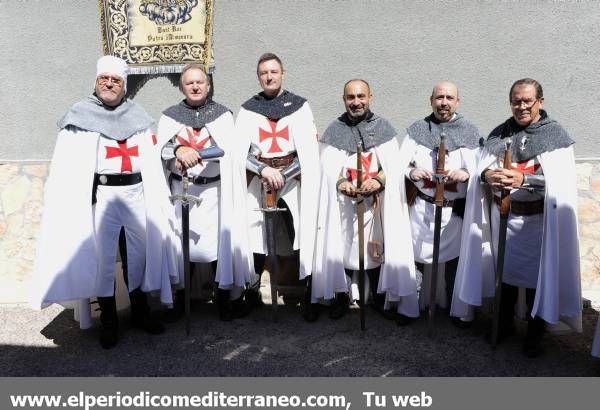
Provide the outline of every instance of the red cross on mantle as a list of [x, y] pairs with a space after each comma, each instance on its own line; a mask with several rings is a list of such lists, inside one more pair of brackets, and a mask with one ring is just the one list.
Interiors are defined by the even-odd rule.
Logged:
[[514, 170], [518, 170], [524, 174], [534, 175], [539, 168], [540, 168], [541, 164], [537, 163], [536, 163], [534, 159], [530, 159], [530, 160], [517, 163], [512, 163], [510, 167]]
[[[363, 154], [361, 159], [363, 167], [363, 182], [377, 175], [379, 173], [376, 171], [370, 172], [370, 167], [372, 162], [373, 156], [373, 153]], [[347, 170], [349, 182], [353, 182], [357, 180], [358, 173], [357, 169], [349, 168]]]
[[200, 150], [204, 148], [207, 143], [210, 139], [210, 135], [203, 139], [198, 142], [195, 142], [200, 139], [202, 128], [193, 128], [191, 132], [190, 129], [186, 128], [187, 139], [178, 135], [177, 135], [176, 139], [181, 145], [192, 148], [196, 150]]
[[[457, 192], [457, 184], [458, 183], [454, 182], [453, 183], [445, 184], [444, 186], [444, 190], [448, 192]], [[423, 181], [425, 182], [424, 183], [423, 188], [431, 189], [435, 189], [437, 184], [433, 181], [428, 179]], [[444, 170], [443, 174], [446, 175], [448, 174], [448, 170]]]
[[138, 146], [127, 147], [127, 140], [123, 140], [121, 141], [117, 141], [119, 147], [112, 147], [106, 146], [106, 159], [114, 158], [119, 156], [122, 157], [121, 172], [132, 171], [131, 156], [138, 156]]
[[269, 131], [259, 128], [259, 142], [262, 142], [267, 139], [272, 139], [271, 144], [269, 148], [268, 153], [273, 153], [282, 152], [281, 148], [278, 144], [276, 138], [282, 138], [289, 141], [289, 131], [287, 126], [280, 130], [276, 131], [277, 124], [277, 120], [268, 119], [269, 127], [270, 125], [271, 130]]

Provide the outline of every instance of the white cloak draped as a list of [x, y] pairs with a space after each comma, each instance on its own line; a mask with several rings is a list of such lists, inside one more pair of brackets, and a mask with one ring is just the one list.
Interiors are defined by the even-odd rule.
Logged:
[[[399, 159], [398, 140], [395, 138], [374, 148], [386, 177], [386, 185], [381, 206], [384, 235], [384, 249], [385, 259], [382, 265], [378, 289], [379, 293], [386, 293], [388, 303], [396, 303], [399, 312], [412, 317], [419, 317], [415, 269], [410, 232], [410, 226], [403, 182], [401, 190], [401, 168], [397, 166]], [[347, 157], [347, 152], [321, 143], [321, 175], [317, 237], [315, 244], [315, 258], [312, 285], [312, 301], [333, 299], [336, 292], [346, 292], [348, 288], [344, 267], [344, 246], [345, 240], [342, 236], [340, 209], [336, 184], [341, 170]]]
[[[232, 113], [226, 112], [215, 120], [205, 125], [211, 136], [220, 148], [224, 150], [225, 155], [219, 159], [220, 169], [220, 176], [219, 221], [213, 221], [219, 225], [218, 242], [217, 271], [215, 275], [215, 279], [221, 289], [231, 289], [235, 286], [242, 288], [253, 280], [254, 275], [251, 251], [249, 247], [246, 214], [239, 209], [245, 209], [246, 196], [245, 163], [235, 159], [237, 138]], [[167, 116], [163, 115], [160, 119], [158, 126], [158, 144], [161, 148], [177, 134], [183, 131], [186, 127], [182, 124]], [[180, 252], [179, 256], [180, 266], [180, 282], [183, 283], [183, 257]], [[181, 227], [179, 222], [177, 229], [180, 234]]]
[[[52, 303], [83, 300], [97, 296], [98, 292], [95, 286], [97, 282], [98, 260], [92, 209], [92, 190], [99, 134], [70, 127], [59, 132], [45, 188], [45, 200], [32, 277], [32, 293], [30, 304], [33, 308], [40, 309]], [[180, 243], [173, 229], [175, 218], [172, 207], [168, 200], [169, 192], [163, 172], [159, 151], [152, 141], [152, 131], [146, 130], [138, 137], [140, 168], [143, 180], [144, 200], [146, 208], [146, 265], [140, 289], [146, 292], [159, 290], [162, 303], [173, 303], [170, 287], [172, 281], [177, 281], [177, 249]], [[84, 301], [79, 305], [86, 311], [78, 313], [82, 319], [81, 326], [90, 325], [82, 323], [85, 317], [89, 318], [89, 304]]]
[[[411, 224], [413, 228], [419, 226], [423, 232], [425, 226], [430, 226], [426, 236], [421, 235], [417, 238], [418, 233], [412, 232], [412, 238], [417, 260], [423, 260], [425, 263], [430, 262], [425, 267], [426, 272], [423, 272], [423, 286], [421, 290], [421, 306], [423, 308], [429, 304], [429, 291], [425, 290], [431, 286], [430, 278], [433, 243], [433, 224], [429, 222], [417, 221], [412, 220]], [[454, 253], [456, 248], [447, 244], [440, 243], [440, 260], [442, 261], [439, 265], [436, 297], [436, 301], [440, 306], [445, 307], [449, 303], [446, 299], [446, 294], [444, 287], [445, 282], [443, 272], [445, 267], [443, 262], [459, 256]], [[478, 149], [459, 148], [457, 150], [462, 162], [461, 168], [465, 168], [468, 172], [470, 176], [467, 185], [467, 202], [469, 197], [473, 192], [472, 186], [476, 181]], [[401, 147], [401, 154], [403, 159], [409, 159], [406, 163], [400, 164], [404, 168], [408, 167], [419, 145], [408, 134], [403, 141]], [[465, 228], [464, 219], [454, 215], [447, 215], [442, 221], [442, 225], [445, 220], [453, 225], [458, 223], [462, 225], [458, 238], [459, 244], [463, 244], [465, 239]], [[425, 217], [424, 213], [420, 216], [418, 210], [412, 210], [414, 217]], [[441, 241], [445, 239], [444, 226], [442, 226], [442, 233], [440, 237]], [[471, 312], [467, 312], [462, 318], [471, 317]], [[406, 182], [403, 177], [401, 180], [403, 190]], [[425, 201], [416, 198], [415, 206], [418, 205], [417, 201], [421, 201], [428, 205]], [[451, 213], [450, 209], [444, 212]], [[457, 235], [449, 234], [453, 237]]]
[[[301, 169], [301, 176], [299, 200], [299, 220], [294, 220], [295, 238], [295, 244], [294, 249], [300, 249], [300, 260], [299, 279], [303, 279], [311, 274], [312, 269], [318, 205], [319, 163], [319, 154], [316, 129], [310, 105], [306, 101], [301, 108], [290, 115], [279, 120], [286, 124], [296, 147]], [[259, 128], [265, 128], [268, 124], [266, 116], [241, 108], [236, 119], [236, 126], [237, 136], [240, 140], [239, 146], [238, 159], [245, 164], [251, 142], [258, 139]], [[248, 188], [248, 200], [246, 204], [249, 211], [249, 231], [251, 248], [256, 252], [266, 254], [266, 236], [264, 230], [264, 218], [262, 213], [254, 210], [260, 207], [259, 201], [260, 197], [259, 184], [251, 184]], [[298, 191], [294, 189], [286, 194], [298, 196]]]
[[[542, 250], [535, 297], [531, 315], [540, 317], [550, 324], [556, 324], [561, 320], [578, 332], [582, 331], [581, 315], [582, 311], [578, 239], [576, 173], [573, 149], [571, 146], [543, 153], [537, 157], [544, 171], [546, 186], [544, 208]], [[463, 316], [468, 305], [481, 306], [483, 297], [494, 297], [494, 285], [495, 265], [491, 243], [490, 211], [492, 204], [479, 182], [473, 185], [473, 195], [467, 197], [463, 230], [464, 238], [457, 273], [451, 312], [453, 316]], [[479, 181], [481, 172], [494, 163], [497, 158], [483, 150], [476, 175]]]

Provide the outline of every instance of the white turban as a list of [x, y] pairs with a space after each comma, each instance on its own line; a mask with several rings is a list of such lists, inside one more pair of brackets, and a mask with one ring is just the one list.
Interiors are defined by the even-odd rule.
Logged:
[[127, 77], [129, 70], [126, 62], [123, 59], [110, 55], [99, 57], [97, 64], [97, 77], [103, 74], [110, 74], [118, 76], [123, 79], [123, 89], [126, 93]]

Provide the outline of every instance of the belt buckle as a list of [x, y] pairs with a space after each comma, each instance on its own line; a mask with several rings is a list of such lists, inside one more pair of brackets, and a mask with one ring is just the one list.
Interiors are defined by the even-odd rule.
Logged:
[[105, 185], [108, 181], [108, 177], [105, 175], [100, 175], [98, 179], [98, 181], [101, 183], [99, 184]]
[[273, 168], [277, 168], [277, 167], [281, 166], [282, 160], [279, 158], [274, 158], [271, 163]]

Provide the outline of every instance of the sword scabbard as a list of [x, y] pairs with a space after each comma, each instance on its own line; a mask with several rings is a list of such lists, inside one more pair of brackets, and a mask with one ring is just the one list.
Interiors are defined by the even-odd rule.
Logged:
[[357, 194], [356, 198], [357, 216], [357, 227], [359, 251], [359, 290], [360, 294], [359, 299], [361, 330], [365, 330], [365, 280], [364, 255], [364, 214], [365, 210], [364, 195], [361, 193], [363, 181], [362, 145], [359, 143], [357, 146]]
[[[509, 214], [510, 210], [510, 191], [503, 189], [501, 192], [501, 197], [500, 216], [503, 218], [507, 218]], [[512, 153], [511, 142], [509, 139], [506, 144], [506, 148], [504, 153], [503, 164], [503, 169], [511, 169], [512, 165]]]
[[445, 161], [446, 152], [445, 141], [446, 137], [444, 133], [441, 133], [437, 156], [435, 175], [436, 188], [435, 195], [435, 205], [438, 207], [443, 207], [444, 199], [444, 183]]

